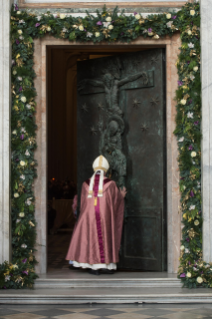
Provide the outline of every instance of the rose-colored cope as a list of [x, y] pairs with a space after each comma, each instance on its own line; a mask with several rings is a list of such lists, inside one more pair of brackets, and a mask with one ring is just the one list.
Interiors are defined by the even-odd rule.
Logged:
[[89, 184], [89, 180], [83, 183], [82, 187], [80, 215], [74, 230], [66, 259], [76, 261], [80, 263], [96, 264], [105, 263], [107, 264], [112, 263], [117, 263], [119, 260], [119, 252], [121, 240], [124, 211], [124, 198], [121, 194], [114, 181], [104, 178], [103, 197], [99, 197], [95, 200], [98, 188], [98, 175], [96, 175], [93, 189], [94, 193], [92, 198], [88, 198]]

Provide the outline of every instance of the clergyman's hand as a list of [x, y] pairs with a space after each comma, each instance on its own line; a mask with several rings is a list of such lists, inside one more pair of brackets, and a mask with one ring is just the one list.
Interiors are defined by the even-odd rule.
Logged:
[[120, 192], [123, 197], [124, 199], [127, 193], [126, 187], [121, 188], [123, 189], [120, 188]]

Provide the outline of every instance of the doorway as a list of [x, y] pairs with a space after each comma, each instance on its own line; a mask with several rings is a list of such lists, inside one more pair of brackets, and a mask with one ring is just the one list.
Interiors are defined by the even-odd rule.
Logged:
[[[135, 87], [125, 87], [121, 94], [121, 98], [124, 102], [124, 120], [128, 126], [123, 137], [124, 150], [128, 157], [127, 164], [129, 173], [126, 182], [131, 191], [132, 201], [128, 200], [125, 216], [119, 268], [133, 270], [145, 270], [162, 271], [166, 270], [166, 251], [167, 247], [166, 222], [166, 121], [165, 98], [165, 51], [161, 49], [148, 51], [142, 57], [151, 56], [148, 74], [151, 83], [144, 85], [137, 83]], [[86, 103], [83, 104], [83, 96], [78, 94], [78, 107], [77, 103], [77, 75], [82, 74], [83, 68], [88, 70], [90, 63], [94, 69], [95, 64], [99, 69], [99, 63], [107, 64], [110, 59], [118, 59], [124, 60], [131, 55], [132, 65], [137, 70], [139, 66], [139, 52], [150, 49], [107, 50], [72, 50], [61, 48], [48, 48], [48, 56], [48, 176], [48, 269], [68, 268], [68, 264], [65, 260], [65, 256], [76, 220], [71, 207], [78, 183], [78, 194], [83, 179], [87, 179], [92, 173], [90, 161], [84, 165], [80, 160], [81, 155], [77, 143], [77, 132], [78, 134], [78, 143], [82, 137], [86, 141], [86, 135], [81, 134], [82, 130], [81, 125], [87, 126], [86, 122], [79, 124], [80, 112], [86, 114]], [[154, 185], [152, 190], [155, 195], [146, 192], [146, 196], [154, 198], [155, 205], [149, 204], [139, 207], [138, 203], [140, 199], [138, 188], [130, 182], [139, 172], [131, 176], [140, 160], [139, 153], [148, 154], [148, 144], [153, 142], [154, 137], [148, 141], [147, 135], [148, 130], [155, 131], [144, 122], [151, 122], [151, 112], [153, 121], [159, 117], [160, 121], [161, 140], [154, 144], [155, 152], [158, 144], [161, 151], [158, 161], [150, 163], [152, 173], [144, 177], [151, 183], [150, 177], [154, 173], [154, 166], [159, 162], [159, 166], [156, 170], [162, 170], [162, 174], [158, 180], [158, 185]], [[145, 107], [146, 111], [141, 111], [142, 119], [137, 125], [137, 135], [143, 135], [142, 139], [129, 146], [129, 139], [136, 140], [136, 131], [132, 132], [132, 137], [129, 133], [129, 126], [136, 122], [135, 110], [139, 109], [143, 103], [141, 89], [148, 91], [147, 87], [151, 88], [158, 75], [154, 74], [157, 63], [161, 63], [159, 73], [164, 73], [159, 81], [163, 82], [156, 97], [150, 101], [150, 105]], [[91, 139], [94, 132], [90, 132], [89, 141], [83, 144], [91, 146]], [[101, 99], [97, 99], [101, 90], [96, 92], [95, 100], [101, 105]], [[131, 100], [131, 112], [125, 102]], [[155, 201], [159, 196], [161, 201], [158, 206]], [[89, 104], [89, 91], [85, 97]], [[139, 184], [139, 180], [133, 180], [134, 184]], [[95, 115], [92, 123], [95, 128]], [[143, 186], [142, 193], [148, 188]], [[126, 120], [131, 117], [131, 124]], [[77, 175], [77, 168], [80, 164], [80, 168]], [[93, 158], [97, 155], [94, 150]], [[141, 175], [146, 171], [147, 165]], [[161, 107], [158, 111], [158, 103]], [[86, 71], [83, 76], [87, 77]], [[145, 165], [148, 164], [148, 157]], [[152, 111], [147, 111], [152, 107]], [[154, 187], [158, 187], [157, 192]], [[145, 138], [146, 142], [142, 143]]]

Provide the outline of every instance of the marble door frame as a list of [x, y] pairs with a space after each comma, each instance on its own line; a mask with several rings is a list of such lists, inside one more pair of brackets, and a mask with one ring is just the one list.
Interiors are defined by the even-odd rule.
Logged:
[[[112, 44], [105, 43], [95, 44], [95, 48], [101, 48], [109, 46], [118, 47], [123, 49], [127, 46], [138, 48], [138, 46], [147, 47], [151, 46], [156, 47], [166, 47], [166, 76], [167, 90], [166, 94], [167, 116], [167, 205], [167, 223], [168, 227], [167, 242], [168, 272], [173, 273], [177, 272], [180, 252], [181, 224], [181, 214], [178, 213], [178, 209], [180, 196], [179, 189], [179, 173], [177, 160], [178, 152], [176, 139], [173, 133], [175, 126], [175, 116], [176, 112], [174, 99], [178, 81], [177, 70], [175, 65], [177, 58], [179, 48], [181, 44], [179, 32], [171, 37], [167, 37], [159, 40], [139, 38], [129, 44], [118, 43]], [[34, 68], [37, 76], [35, 79], [35, 87], [37, 92], [37, 96], [36, 100], [37, 104], [36, 122], [38, 127], [37, 134], [37, 143], [38, 147], [35, 154], [38, 165], [37, 172], [38, 176], [35, 182], [35, 215], [37, 223], [37, 248], [36, 256], [38, 263], [36, 271], [39, 273], [45, 273], [47, 265], [47, 239], [46, 224], [47, 190], [47, 97], [47, 46], [62, 46], [70, 49], [77, 46], [81, 46], [80, 50], [85, 49], [85, 44], [75, 43], [70, 43], [69, 41], [61, 39], [56, 39], [47, 35], [44, 39], [35, 39]], [[87, 47], [94, 46], [94, 43], [88, 43]]]

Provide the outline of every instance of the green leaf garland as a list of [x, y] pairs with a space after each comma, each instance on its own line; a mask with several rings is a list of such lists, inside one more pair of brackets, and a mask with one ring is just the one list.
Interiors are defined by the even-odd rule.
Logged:
[[119, 15], [118, 8], [111, 11], [105, 7], [94, 16], [88, 13], [86, 17], [75, 17], [62, 14], [54, 15], [49, 12], [38, 16], [27, 12], [27, 10], [19, 11], [17, 5], [12, 6], [11, 13], [12, 71], [12, 119], [11, 123], [12, 149], [12, 233], [13, 263], [4, 262], [0, 267], [0, 288], [15, 288], [32, 287], [34, 280], [37, 276], [34, 271], [34, 266], [36, 262], [34, 255], [36, 234], [36, 223], [34, 213], [34, 202], [33, 183], [36, 176], [36, 163], [34, 159], [34, 153], [36, 146], [36, 127], [35, 118], [36, 104], [34, 99], [36, 95], [34, 84], [35, 73], [33, 67], [34, 39], [43, 37], [47, 34], [71, 41], [95, 43], [105, 41], [112, 43], [119, 41], [129, 43], [140, 36], [158, 39], [167, 35], [171, 36], [176, 32], [180, 32], [182, 44], [176, 65], [178, 69], [179, 81], [176, 93], [177, 109], [175, 134], [178, 138], [181, 202], [181, 208], [184, 227], [182, 233], [180, 264], [178, 276], [186, 287], [212, 287], [212, 265], [205, 263], [202, 259], [202, 224], [201, 199], [201, 151], [200, 147], [201, 137], [201, 110], [200, 53], [200, 11], [198, 3], [192, 4], [188, 3], [177, 12], [150, 15], [144, 18], [138, 13], [127, 17], [123, 10]]

